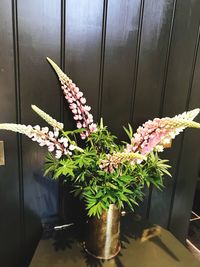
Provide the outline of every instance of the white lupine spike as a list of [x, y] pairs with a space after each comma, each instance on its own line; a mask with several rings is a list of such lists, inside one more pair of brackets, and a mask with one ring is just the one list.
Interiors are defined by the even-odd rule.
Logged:
[[[41, 131], [39, 126], [35, 126], [35, 127], [18, 124], [8, 123], [2, 123], [4, 124], [0, 124], [0, 129], [3, 130], [7, 130], [20, 133], [25, 135], [32, 139], [32, 141], [36, 141], [38, 143], [43, 145], [43, 143], [48, 146], [49, 144], [44, 142], [48, 141], [57, 142], [53, 134], [51, 137], [48, 132], [47, 134]], [[57, 145], [60, 150], [62, 150], [62, 144], [57, 143], [56, 145]]]
[[24, 125], [20, 124], [8, 123], [3, 123], [1, 124], [0, 125], [0, 129], [5, 130], [7, 130], [20, 133], [29, 136], [34, 133], [34, 131], [33, 127], [29, 125], [29, 126]]
[[31, 105], [32, 109], [43, 119], [50, 125], [55, 128], [57, 128], [61, 130], [63, 129], [63, 123], [61, 123], [52, 118], [52, 117], [39, 108], [35, 105]]

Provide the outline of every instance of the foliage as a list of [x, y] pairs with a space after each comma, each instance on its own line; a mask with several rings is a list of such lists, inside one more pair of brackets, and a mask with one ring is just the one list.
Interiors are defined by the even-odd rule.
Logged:
[[[77, 129], [65, 131], [63, 123], [57, 121], [48, 114], [33, 104], [31, 108], [53, 128], [44, 127], [9, 123], [0, 123], [0, 129], [12, 131], [24, 134], [32, 140], [37, 142], [41, 146], [46, 146], [49, 152], [46, 158], [44, 169], [44, 175], [51, 175], [52, 179], [58, 179], [62, 176], [64, 180], [70, 182], [73, 187], [73, 192], [75, 196], [79, 196], [85, 203], [89, 216], [100, 216], [103, 210], [107, 210], [110, 204], [115, 204], [120, 208], [124, 208], [126, 204], [132, 211], [135, 205], [139, 204], [143, 197], [143, 187], [153, 185], [159, 189], [163, 188], [163, 179], [164, 175], [170, 175], [168, 161], [159, 158], [158, 153], [163, 151], [166, 147], [170, 147], [173, 139], [187, 127], [200, 128], [200, 124], [192, 120], [199, 114], [200, 109], [196, 109], [177, 115], [173, 117], [157, 118], [147, 121], [134, 132], [130, 124], [124, 129], [130, 141], [119, 143], [116, 137], [109, 132], [102, 119], [98, 126], [93, 120], [93, 116], [91, 112], [91, 107], [86, 104], [86, 99], [78, 87], [72, 81], [51, 59], [47, 58], [59, 78], [64, 96], [69, 105], [71, 111], [76, 124]], [[80, 142], [80, 138], [86, 142]]]
[[102, 159], [106, 158], [107, 153], [111, 153], [122, 150], [123, 146], [117, 146], [115, 143], [116, 137], [112, 135], [107, 129], [107, 128], [102, 126], [98, 126], [98, 131], [91, 134], [87, 141], [88, 145], [83, 152], [76, 151], [73, 155], [62, 159], [56, 159], [54, 155], [50, 153], [46, 156], [45, 171], [45, 175], [52, 172], [52, 178], [56, 179], [63, 175], [64, 180], [70, 182], [73, 186], [73, 192], [75, 196], [79, 196], [85, 203], [89, 216], [100, 216], [103, 210], [107, 210], [110, 204], [115, 204], [120, 208], [124, 208], [125, 203], [133, 211], [134, 206], [139, 204], [143, 197], [143, 189], [145, 185], [149, 186], [152, 184], [160, 189], [163, 187], [163, 175], [165, 174], [170, 175], [168, 169], [167, 160], [161, 160], [158, 156], [157, 152], [153, 152], [148, 155], [147, 160], [139, 164], [132, 164], [128, 162], [121, 164], [118, 169], [111, 173], [98, 168]]

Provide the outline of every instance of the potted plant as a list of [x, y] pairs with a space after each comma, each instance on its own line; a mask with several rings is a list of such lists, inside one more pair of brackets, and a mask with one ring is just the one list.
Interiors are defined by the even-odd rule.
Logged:
[[[88, 215], [88, 225], [90, 232], [84, 243], [87, 252], [98, 258], [107, 259], [114, 257], [120, 251], [120, 243], [119, 239], [120, 229], [120, 218], [121, 210], [125, 205], [133, 210], [143, 196], [143, 189], [145, 185], [150, 186], [151, 184], [160, 189], [163, 187], [163, 174], [171, 175], [168, 171], [169, 165], [167, 164], [168, 160], [161, 159], [157, 154], [165, 148], [171, 146], [172, 139], [187, 127], [200, 128], [200, 124], [193, 121], [200, 110], [196, 109], [176, 116], [172, 118], [157, 118], [148, 121], [138, 128], [134, 134], [131, 125], [124, 129], [131, 141], [119, 143], [116, 137], [109, 132], [102, 119], [99, 124], [94, 123], [90, 106], [86, 105], [86, 100], [80, 90], [72, 81], [51, 59], [47, 58], [49, 62], [57, 74], [61, 83], [62, 90], [72, 112], [73, 117], [76, 122], [77, 129], [64, 131], [64, 124], [57, 121], [33, 104], [32, 109], [50, 125], [52, 129], [45, 127], [5, 123], [0, 124], [0, 129], [4, 130], [8, 130], [24, 134], [34, 141], [38, 142], [40, 146], [47, 146], [49, 152], [46, 157], [44, 167], [45, 171], [44, 175], [50, 174], [54, 180], [64, 176], [64, 181], [70, 181], [73, 187], [72, 192], [84, 202]], [[84, 144], [78, 140], [80, 139], [84, 140]]]

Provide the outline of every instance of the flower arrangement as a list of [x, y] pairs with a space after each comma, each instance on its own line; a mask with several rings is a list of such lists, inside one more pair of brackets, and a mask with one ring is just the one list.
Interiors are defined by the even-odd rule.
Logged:
[[149, 186], [152, 184], [160, 189], [163, 187], [163, 174], [170, 175], [168, 161], [162, 159], [157, 155], [165, 148], [171, 146], [172, 139], [187, 127], [200, 128], [200, 124], [192, 120], [199, 114], [200, 109], [195, 109], [176, 116], [172, 118], [157, 118], [148, 121], [138, 128], [134, 135], [131, 125], [124, 129], [131, 141], [119, 143], [116, 137], [109, 132], [102, 119], [99, 124], [94, 123], [90, 105], [86, 105], [86, 100], [79, 88], [71, 80], [51, 59], [46, 58], [58, 75], [63, 93], [75, 120], [77, 129], [65, 131], [63, 123], [57, 121], [33, 104], [32, 109], [52, 127], [52, 131], [47, 127], [34, 126], [9, 123], [4, 123], [0, 124], [0, 130], [8, 130], [24, 134], [41, 146], [47, 146], [48, 152], [45, 161], [44, 169], [45, 169], [44, 175], [51, 174], [52, 179], [57, 179], [62, 176], [64, 180], [72, 183], [74, 196], [79, 196], [85, 203], [89, 216], [100, 216], [104, 210], [108, 210], [110, 204], [114, 204], [120, 208], [127, 204], [132, 210], [143, 197], [143, 189], [145, 185]]

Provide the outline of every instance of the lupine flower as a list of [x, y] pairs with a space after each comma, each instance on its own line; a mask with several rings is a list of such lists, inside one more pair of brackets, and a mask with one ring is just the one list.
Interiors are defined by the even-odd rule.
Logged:
[[119, 165], [127, 162], [128, 161], [132, 164], [134, 164], [136, 162], [140, 162], [146, 159], [145, 157], [138, 153], [132, 153], [120, 152], [116, 152], [118, 153], [108, 154], [106, 159], [100, 161], [100, 169], [105, 170], [103, 171], [111, 173], [118, 169]]
[[137, 129], [131, 140], [131, 144], [127, 144], [127, 145], [123, 153], [108, 154], [106, 159], [100, 161], [100, 168], [107, 172], [111, 173], [118, 168], [121, 163], [122, 165], [125, 161], [129, 161], [131, 164], [140, 163], [146, 158], [144, 156], [150, 153], [154, 149], [161, 152], [165, 149], [163, 148], [170, 146], [172, 139], [186, 128], [189, 127], [196, 128], [200, 128], [200, 124], [196, 122], [193, 122], [193, 120], [199, 113], [200, 109], [197, 109], [178, 115], [172, 118], [167, 117], [162, 119], [156, 118], [152, 121], [150, 120], [145, 123]]
[[169, 145], [174, 138], [187, 127], [200, 128], [200, 124], [192, 121], [198, 114], [200, 110], [196, 109], [191, 111], [178, 115], [172, 118], [167, 117], [162, 119], [156, 118], [152, 121], [151, 119], [138, 128], [136, 132], [131, 140], [131, 144], [127, 144], [125, 152], [138, 152], [144, 155], [149, 154], [155, 147], [158, 151], [162, 151], [165, 147]]
[[26, 125], [7, 123], [2, 123], [4, 124], [0, 124], [0, 129], [4, 130], [8, 130], [20, 133], [25, 135], [32, 139], [32, 141], [34, 141], [38, 142], [40, 146], [47, 146], [49, 152], [55, 152], [55, 157], [59, 159], [62, 155], [71, 155], [74, 148], [78, 148], [75, 146], [71, 147], [67, 139], [68, 138], [62, 137], [58, 140], [58, 132], [56, 128], [54, 131], [49, 131], [48, 127], [44, 127], [42, 128], [38, 125], [37, 125], [33, 127], [30, 125], [26, 126]]
[[73, 114], [73, 117], [76, 122], [77, 129], [78, 128], [85, 128], [85, 131], [81, 132], [81, 138], [84, 139], [88, 136], [93, 132], [97, 131], [97, 127], [95, 123], [93, 123], [93, 117], [91, 113], [88, 112], [91, 110], [91, 107], [86, 105], [86, 100], [83, 96], [83, 94], [80, 90], [65, 73], [63, 73], [61, 69], [49, 58], [47, 58], [47, 59], [57, 74], [61, 83], [61, 87], [65, 96], [65, 98], [69, 104], [69, 108], [70, 108]]
[[32, 109], [43, 119], [50, 125], [54, 128], [57, 129], [62, 130], [64, 126], [63, 123], [58, 122], [49, 115], [42, 110], [37, 107], [38, 106], [32, 105], [31, 104]]

